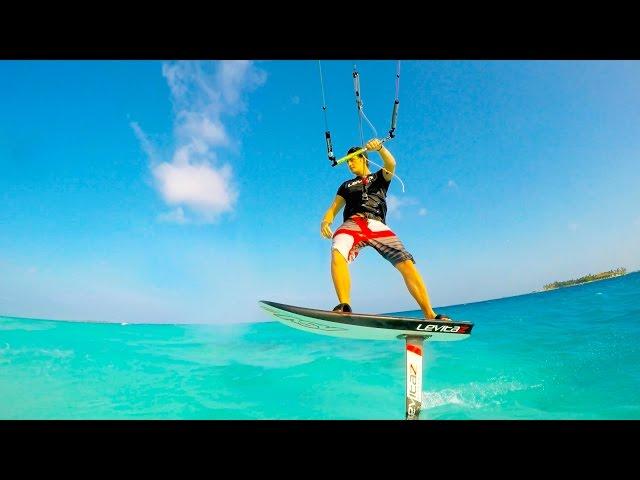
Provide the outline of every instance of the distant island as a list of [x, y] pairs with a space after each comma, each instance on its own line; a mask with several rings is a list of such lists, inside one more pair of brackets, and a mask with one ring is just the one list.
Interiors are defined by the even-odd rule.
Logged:
[[626, 274], [626, 268], [619, 268], [617, 269], [608, 271], [595, 274], [590, 274], [579, 278], [574, 280], [558, 281], [553, 282], [549, 284], [543, 286], [543, 290], [551, 290], [564, 287], [571, 286], [614, 277], [621, 276]]

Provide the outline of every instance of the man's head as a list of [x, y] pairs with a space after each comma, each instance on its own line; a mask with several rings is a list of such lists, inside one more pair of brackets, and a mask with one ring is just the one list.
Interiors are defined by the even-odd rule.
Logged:
[[[366, 151], [356, 155], [352, 156], [347, 162], [350, 169], [355, 175], [359, 176], [363, 176], [368, 174], [368, 168], [369, 164], [368, 157]], [[347, 153], [348, 155], [354, 152], [362, 149], [362, 147], [356, 146], [349, 148]]]

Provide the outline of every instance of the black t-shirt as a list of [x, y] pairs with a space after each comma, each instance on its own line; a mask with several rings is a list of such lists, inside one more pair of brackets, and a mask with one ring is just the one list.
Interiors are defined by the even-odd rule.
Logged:
[[363, 186], [363, 177], [356, 177], [342, 183], [337, 192], [346, 202], [343, 215], [344, 222], [354, 214], [361, 213], [368, 217], [385, 223], [385, 219], [387, 210], [386, 199], [386, 193], [391, 183], [384, 178], [381, 170], [367, 176], [367, 180]]

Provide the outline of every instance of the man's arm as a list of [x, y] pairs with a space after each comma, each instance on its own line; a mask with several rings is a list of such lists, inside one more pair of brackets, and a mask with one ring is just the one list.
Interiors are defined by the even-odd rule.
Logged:
[[383, 176], [386, 181], [391, 181], [395, 170], [396, 164], [395, 159], [391, 153], [384, 145], [380, 140], [376, 139], [371, 139], [366, 145], [367, 151], [377, 151], [380, 155], [383, 161]]
[[336, 195], [334, 201], [330, 207], [329, 207], [324, 216], [321, 223], [321, 235], [326, 238], [331, 238], [333, 234], [332, 233], [330, 226], [338, 212], [345, 206], [346, 202], [344, 198], [340, 195]]

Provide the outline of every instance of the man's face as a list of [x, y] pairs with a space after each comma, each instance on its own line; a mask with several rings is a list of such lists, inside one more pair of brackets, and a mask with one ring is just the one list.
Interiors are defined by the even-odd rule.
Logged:
[[362, 155], [357, 155], [350, 158], [347, 162], [349, 168], [354, 175], [361, 176], [365, 175], [365, 164], [366, 158]]

